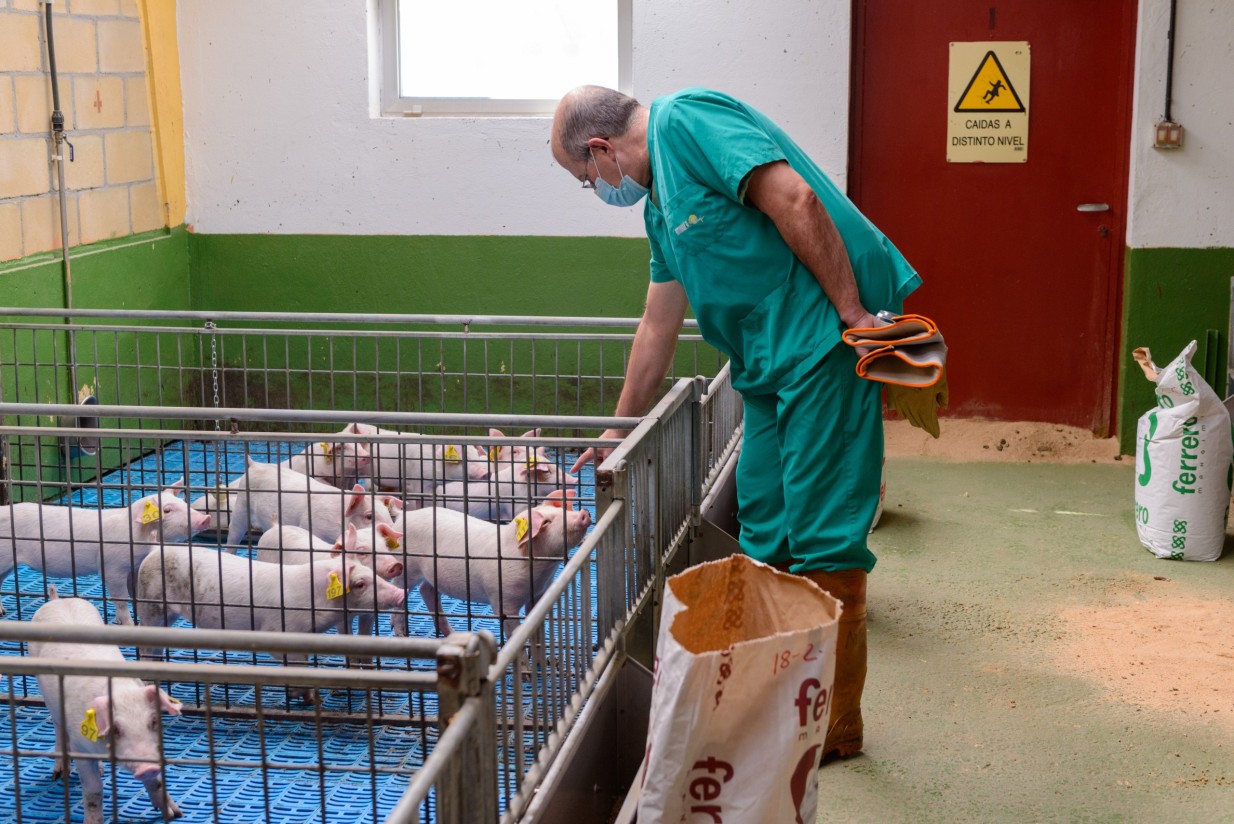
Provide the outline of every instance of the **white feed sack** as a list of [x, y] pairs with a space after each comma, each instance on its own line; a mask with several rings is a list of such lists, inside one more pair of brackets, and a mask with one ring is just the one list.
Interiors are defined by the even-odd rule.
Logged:
[[818, 764], [829, 721], [840, 608], [838, 601], [804, 578], [780, 573], [741, 554], [701, 565], [668, 579], [660, 629], [646, 753], [637, 802], [638, 822], [743, 822], [747, 824], [814, 823], [818, 806]]
[[1137, 433], [1135, 497], [1135, 520], [1139, 537], [1144, 546], [1159, 557], [1180, 560], [1213, 561], [1220, 557], [1223, 547], [1234, 472], [1230, 415], [1220, 398], [1191, 365], [1197, 344], [1193, 340], [1166, 368], [1158, 371], [1147, 348], [1135, 349], [1134, 356], [1148, 378], [1156, 383], [1157, 406], [1139, 418]]

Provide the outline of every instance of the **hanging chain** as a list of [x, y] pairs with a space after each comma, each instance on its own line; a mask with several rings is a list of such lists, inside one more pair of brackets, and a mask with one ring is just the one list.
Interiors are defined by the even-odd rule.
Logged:
[[[211, 337], [211, 358], [213, 389], [213, 401], [215, 409], [219, 409], [221, 405], [219, 386], [218, 359], [218, 348], [216, 331], [217, 327], [213, 321], [206, 321], [205, 328], [210, 331]], [[215, 420], [215, 427], [216, 431], [221, 431], [221, 422], [217, 417]]]

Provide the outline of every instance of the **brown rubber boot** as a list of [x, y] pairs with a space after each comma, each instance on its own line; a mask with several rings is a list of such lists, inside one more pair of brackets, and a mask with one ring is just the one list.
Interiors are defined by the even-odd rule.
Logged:
[[823, 762], [832, 757], [845, 758], [861, 751], [863, 744], [863, 725], [860, 703], [867, 671], [866, 593], [867, 573], [862, 568], [831, 572], [815, 571], [799, 573], [842, 602], [843, 608], [838, 630], [835, 677], [830, 718], [822, 755]]

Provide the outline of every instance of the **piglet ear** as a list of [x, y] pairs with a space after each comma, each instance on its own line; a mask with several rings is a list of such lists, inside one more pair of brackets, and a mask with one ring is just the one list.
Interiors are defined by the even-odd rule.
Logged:
[[489, 433], [490, 437], [505, 437], [504, 433], [502, 430], [495, 428], [490, 428]]
[[365, 493], [364, 486], [357, 484], [352, 488], [352, 494], [349, 496], [345, 510], [345, 514], [350, 515], [362, 501]]
[[184, 491], [184, 481], [183, 477], [168, 486], [164, 491], [164, 493], [174, 496], [182, 494]]
[[516, 536], [523, 531], [522, 523], [526, 523], [527, 527], [525, 532], [518, 540], [519, 549], [526, 555], [530, 555], [531, 541], [540, 534], [548, 520], [537, 510], [533, 508], [518, 516], [515, 520], [516, 525]]
[[349, 524], [343, 540], [343, 547], [348, 550], [354, 550], [357, 540], [357, 531], [354, 524]]
[[540, 437], [541, 429], [537, 428], [523, 433], [522, 437], [527, 438], [536, 438]]
[[[110, 705], [107, 695], [100, 695], [92, 700], [88, 705], [88, 709], [94, 711], [94, 719], [98, 737], [101, 738], [109, 733], [111, 728], [110, 709]], [[69, 719], [69, 723], [73, 723], [73, 719]]]
[[173, 698], [164, 691], [158, 688], [156, 684], [149, 684], [146, 688], [147, 697], [155, 707], [163, 712], [173, 715], [181, 715], [181, 705], [179, 701]]
[[129, 506], [135, 528], [144, 528], [158, 520], [161, 516], [160, 500], [158, 493], [140, 498]]
[[565, 490], [559, 489], [551, 492], [545, 497], [543, 503], [549, 505], [559, 508], [573, 510], [573, 499], [577, 497], [577, 492], [573, 490]]

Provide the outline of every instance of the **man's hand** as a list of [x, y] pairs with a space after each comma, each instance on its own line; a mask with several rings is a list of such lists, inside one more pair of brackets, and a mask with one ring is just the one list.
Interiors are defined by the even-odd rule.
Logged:
[[[580, 456], [570, 470], [571, 474], [577, 474], [581, 468], [590, 462], [594, 461], [597, 468], [612, 452], [614, 447], [597, 447], [585, 450]], [[618, 430], [610, 429], [602, 433], [599, 437], [603, 439], [623, 439], [630, 434], [629, 430]]]
[[875, 328], [886, 325], [883, 321], [881, 321], [873, 314], [867, 311], [862, 308], [860, 314], [854, 317], [847, 319], [841, 319], [844, 324], [846, 329], [859, 328]]

